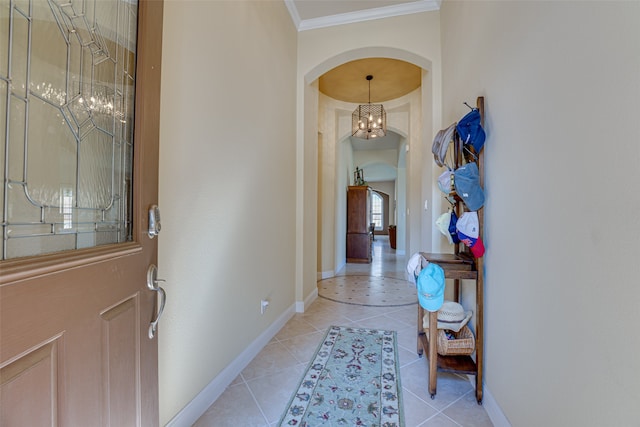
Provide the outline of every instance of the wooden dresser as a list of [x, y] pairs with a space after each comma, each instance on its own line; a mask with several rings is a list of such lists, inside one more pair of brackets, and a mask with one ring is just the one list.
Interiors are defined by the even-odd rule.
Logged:
[[371, 189], [367, 186], [349, 186], [347, 193], [347, 224], [346, 247], [346, 257], [348, 263], [370, 263], [372, 259], [372, 236], [369, 228], [371, 221]]

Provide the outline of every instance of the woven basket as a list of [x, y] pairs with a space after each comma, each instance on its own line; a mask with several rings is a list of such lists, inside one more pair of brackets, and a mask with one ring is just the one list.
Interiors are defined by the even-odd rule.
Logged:
[[438, 328], [437, 335], [437, 353], [444, 356], [459, 355], [469, 355], [473, 353], [475, 349], [475, 339], [472, 331], [465, 325], [459, 332], [452, 332], [456, 339], [448, 340], [444, 330]]

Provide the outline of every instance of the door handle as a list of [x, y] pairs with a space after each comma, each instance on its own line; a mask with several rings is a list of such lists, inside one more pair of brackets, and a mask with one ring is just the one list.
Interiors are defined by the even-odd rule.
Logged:
[[149, 339], [153, 339], [157, 331], [157, 326], [161, 317], [163, 313], [166, 302], [166, 293], [164, 289], [158, 283], [165, 282], [165, 280], [157, 278], [157, 267], [152, 264], [149, 267], [147, 274], [147, 287], [151, 290], [157, 292], [160, 296], [160, 304], [154, 319], [150, 323], [148, 333]]

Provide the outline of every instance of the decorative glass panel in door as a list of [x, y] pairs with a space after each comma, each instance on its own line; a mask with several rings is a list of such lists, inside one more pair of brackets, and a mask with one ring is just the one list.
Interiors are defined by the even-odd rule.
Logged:
[[2, 242], [0, 260], [128, 241], [132, 240], [131, 227], [131, 190], [133, 139], [134, 88], [136, 56], [137, 0], [0, 0], [0, 141], [4, 141], [0, 155], [0, 166], [4, 179], [0, 192], [2, 203]]

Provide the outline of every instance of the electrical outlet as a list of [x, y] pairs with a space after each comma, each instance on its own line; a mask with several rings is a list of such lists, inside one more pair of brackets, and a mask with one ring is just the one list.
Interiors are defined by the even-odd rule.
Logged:
[[269, 301], [265, 299], [266, 300], [261, 300], [261, 304], [260, 311], [261, 309], [261, 314], [264, 314], [269, 304]]

